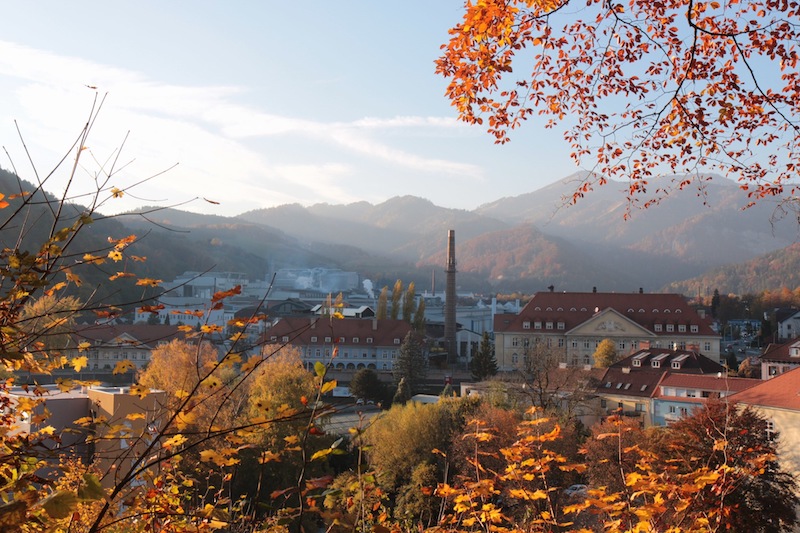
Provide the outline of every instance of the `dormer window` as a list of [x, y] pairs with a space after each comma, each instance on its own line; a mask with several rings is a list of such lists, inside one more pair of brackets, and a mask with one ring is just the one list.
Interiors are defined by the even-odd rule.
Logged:
[[633, 359], [635, 360], [632, 360], [632, 366], [635, 367], [641, 367], [641, 360], [637, 359]]
[[651, 364], [652, 368], [660, 368], [660, 361], [652, 361]]
[[663, 331], [662, 330], [662, 324], [655, 324], [654, 327], [654, 331], [659, 332]]
[[680, 324], [678, 327], [678, 331], [684, 333], [682, 332], [686, 332], [686, 326], [684, 324]]
[[558, 330], [564, 330], [565, 328], [565, 323], [563, 322], [558, 322], [557, 325]]
[[552, 330], [553, 328], [553, 322], [547, 322], [546, 325], [546, 329], [548, 330]]
[[325, 343], [330, 343], [331, 341], [331, 337], [325, 337]]
[[667, 324], [666, 327], [666, 331], [669, 332], [673, 332], [674, 330], [674, 325], [672, 324]]
[[675, 361], [674, 360], [671, 364], [671, 368], [674, 369], [680, 369], [681, 367], [681, 362]]
[[523, 324], [523, 329], [530, 329], [531, 323], [530, 325], [530, 321], [524, 321]]
[[282, 342], [289, 342], [289, 337], [287, 336], [283, 336], [282, 338]]
[[312, 336], [310, 340], [312, 344], [317, 342], [317, 338], [316, 336]]
[[693, 333], [698, 333], [699, 330], [698, 325], [693, 325], [695, 324], [691, 325], [690, 326], [690, 331]]
[[399, 338], [394, 338], [394, 344], [396, 345], [400, 345], [401, 343], [401, 339]]
[[366, 339], [366, 343], [368, 344], [372, 344], [373, 342], [373, 338], [371, 337], [367, 337]]
[[354, 345], [355, 343], [359, 343], [359, 337], [353, 337], [352, 343], [353, 341]]
[[542, 327], [542, 322], [540, 321], [535, 321], [534, 324], [534, 329], [541, 329]]

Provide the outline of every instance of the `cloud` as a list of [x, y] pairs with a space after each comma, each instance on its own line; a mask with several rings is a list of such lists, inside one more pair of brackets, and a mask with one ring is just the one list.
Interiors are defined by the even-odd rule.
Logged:
[[[256, 207], [291, 202], [350, 202], [360, 199], [359, 180], [393, 180], [382, 187], [372, 182], [373, 192], [382, 188], [388, 194], [397, 194], [399, 174], [445, 175], [479, 181], [483, 173], [481, 167], [426, 155], [430, 146], [414, 147], [415, 137], [425, 137], [421, 131], [465, 132], [458, 122], [449, 118], [404, 116], [386, 118], [366, 117], [347, 122], [322, 122], [271, 113], [237, 102], [248, 88], [228, 86], [185, 86], [158, 82], [136, 72], [0, 41], [0, 95], [5, 103], [0, 113], [0, 130], [7, 140], [8, 125], [16, 119], [40, 166], [49, 170], [61, 159], [77, 137], [95, 98], [99, 104], [108, 92], [89, 144], [91, 151], [83, 156], [86, 174], [101, 176], [108, 170], [124, 138], [128, 135], [120, 162], [135, 161], [108, 181], [118, 187], [144, 180], [179, 162], [178, 167], [157, 179], [143, 183], [130, 194], [151, 202], [180, 202], [200, 195], [223, 202], [222, 210], [237, 209], [244, 204]], [[403, 145], [378, 138], [388, 131], [406, 132]], [[116, 210], [130, 208], [131, 197], [108, 206]], [[19, 145], [12, 156], [19, 162], [26, 158]], [[64, 172], [58, 179], [66, 183]]]

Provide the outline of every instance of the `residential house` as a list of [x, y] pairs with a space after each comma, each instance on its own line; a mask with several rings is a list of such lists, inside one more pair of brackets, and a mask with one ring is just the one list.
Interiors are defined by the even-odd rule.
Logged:
[[691, 413], [710, 398], [726, 398], [731, 395], [759, 384], [761, 380], [755, 379], [730, 377], [722, 371], [715, 375], [670, 373], [663, 378], [659, 384], [653, 400], [653, 424], [662, 426], [668, 425]]
[[596, 392], [600, 399], [600, 408], [608, 415], [615, 413], [638, 418], [645, 427], [657, 424], [655, 401], [661, 383], [672, 374], [681, 375], [717, 375], [725, 370], [723, 366], [694, 351], [680, 350], [671, 350], [660, 348], [644, 348], [610, 366], [600, 380]]
[[391, 371], [399, 355], [399, 350], [404, 338], [411, 330], [411, 326], [405, 321], [393, 319], [341, 319], [314, 316], [310, 318], [284, 317], [277, 319], [265, 334], [265, 342], [290, 344], [300, 349], [306, 366], [311, 369], [316, 362], [332, 363], [334, 369], [355, 371], [364, 367], [380, 371]]
[[800, 367], [800, 340], [794, 339], [782, 344], [768, 346], [760, 358], [762, 379], [768, 380], [795, 368]]
[[[125, 360], [131, 361], [137, 368], [144, 368], [149, 361], [153, 350], [160, 345], [167, 343], [174, 339], [184, 337], [183, 333], [179, 331], [178, 326], [137, 324], [130, 325], [122, 324], [96, 324], [78, 327], [72, 335], [74, 347], [72, 355], [87, 355], [88, 363], [86, 367], [87, 371], [112, 371], [119, 362]], [[88, 342], [89, 346], [84, 350], [76, 347]]]
[[800, 337], [800, 309], [783, 308], [775, 310], [775, 319], [777, 327], [777, 336], [779, 341], [782, 342]]
[[[34, 387], [13, 387], [7, 392], [17, 419], [16, 431], [28, 433], [50, 426], [56, 439], [44, 443], [54, 450], [70, 456], [77, 456], [88, 464], [94, 464], [102, 474], [102, 481], [105, 487], [114, 486], [118, 475], [123, 475], [131, 465], [138, 461], [152, 434], [157, 431], [165, 399], [164, 391], [152, 391], [143, 398], [131, 394], [129, 387], [84, 387], [63, 391], [54, 386], [38, 386]], [[122, 433], [110, 435], [109, 428], [119, 424], [125, 429]], [[80, 419], [92, 420], [93, 424], [79, 425], [74, 423]]]
[[767, 421], [766, 431], [770, 434], [779, 434], [778, 457], [784, 469], [800, 477], [800, 449], [797, 445], [800, 440], [800, 368], [795, 368], [765, 381], [761, 381], [756, 385], [731, 396], [732, 399], [742, 405], [750, 406], [757, 410]]
[[537, 292], [518, 315], [496, 315], [494, 323], [496, 358], [501, 371], [512, 371], [523, 365], [533, 345], [541, 343], [562, 354], [563, 360], [571, 366], [593, 365], [593, 354], [601, 341], [607, 338], [613, 340], [619, 354], [633, 353], [642, 347], [667, 348], [681, 350], [691, 349], [714, 361], [720, 361], [720, 337], [713, 329], [712, 322], [702, 310], [695, 310], [682, 295], [675, 294], [619, 293], [590, 292], [586, 293], [551, 292]]

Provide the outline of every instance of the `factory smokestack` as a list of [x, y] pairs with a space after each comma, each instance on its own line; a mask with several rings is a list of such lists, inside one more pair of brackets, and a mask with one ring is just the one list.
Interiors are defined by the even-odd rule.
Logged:
[[456, 328], [456, 270], [455, 247], [455, 234], [454, 230], [448, 230], [448, 244], [446, 264], [445, 315], [444, 333], [448, 364], [456, 363], [457, 357]]

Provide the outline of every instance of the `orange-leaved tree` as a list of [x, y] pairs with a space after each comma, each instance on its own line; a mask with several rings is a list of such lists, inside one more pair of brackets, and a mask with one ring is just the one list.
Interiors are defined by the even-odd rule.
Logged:
[[[649, 203], [662, 197], [671, 186], [684, 187], [694, 182], [701, 187], [711, 171], [737, 179], [753, 199], [795, 192], [800, 137], [797, 6], [795, 2], [768, 0], [699, 1], [690, 0], [627, 0], [489, 0], [465, 3], [463, 21], [452, 28], [435, 70], [451, 81], [445, 93], [466, 123], [486, 124], [499, 143], [509, 141], [511, 131], [538, 114], [548, 128], [563, 124], [565, 140], [571, 145], [573, 160], [592, 172], [574, 192], [574, 202], [595, 186], [615, 178], [629, 180], [629, 201]], [[653, 182], [659, 174], [679, 175], [669, 187]]]

